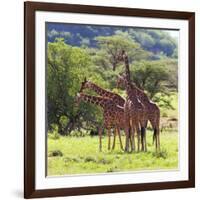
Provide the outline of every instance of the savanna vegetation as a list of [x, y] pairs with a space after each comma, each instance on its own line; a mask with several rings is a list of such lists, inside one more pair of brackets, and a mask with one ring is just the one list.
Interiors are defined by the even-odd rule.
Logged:
[[[95, 173], [118, 172], [130, 171], [149, 170], [155, 170], [176, 169], [178, 166], [178, 158], [177, 160], [178, 152], [178, 140], [176, 132], [166, 131], [162, 136], [162, 150], [158, 153], [155, 152], [155, 148], [152, 144], [152, 135], [150, 130], [147, 133], [148, 148], [148, 152], [140, 152], [124, 153], [119, 147], [119, 143], [116, 144], [116, 148], [114, 150], [110, 151], [107, 150], [107, 139], [105, 136], [103, 139], [103, 151], [101, 152], [98, 151], [98, 141], [97, 137], [92, 137], [88, 136], [82, 137], [64, 137], [62, 136], [56, 139], [50, 137], [48, 141], [48, 175], [55, 175], [78, 174]], [[123, 141], [126, 139], [122, 136]]]
[[[69, 25], [49, 23], [47, 27], [47, 81], [47, 114], [48, 136], [48, 175], [58, 175], [71, 174], [108, 172], [132, 170], [159, 169], [173, 169], [178, 167], [178, 137], [177, 133], [178, 115], [178, 82], [177, 41], [164, 31], [158, 30], [130, 28], [95, 26]], [[103, 145], [103, 152], [98, 152], [98, 136], [97, 128], [102, 122], [102, 112], [99, 107], [83, 102], [78, 106], [75, 103], [75, 97], [80, 88], [81, 83], [85, 77], [104, 88], [117, 93], [125, 97], [125, 90], [116, 87], [116, 76], [125, 70], [123, 64], [117, 63], [115, 59], [118, 49], [125, 49], [129, 56], [131, 75], [131, 79], [135, 82], [138, 87], [143, 89], [146, 93], [159, 107], [161, 111], [161, 152], [155, 153], [152, 143], [152, 131], [150, 126], [148, 126], [147, 138], [148, 144], [148, 152], [144, 153], [131, 153], [124, 154], [119, 148], [119, 144], [114, 151], [107, 151], [107, 138], [104, 130]], [[91, 91], [85, 91], [89, 94], [96, 94]]]

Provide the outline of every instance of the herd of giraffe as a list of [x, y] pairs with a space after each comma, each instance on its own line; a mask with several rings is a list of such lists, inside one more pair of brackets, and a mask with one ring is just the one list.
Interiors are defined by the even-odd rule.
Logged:
[[[129, 62], [127, 53], [123, 49], [117, 56], [117, 62], [123, 62], [125, 67], [125, 73], [118, 75], [117, 82], [116, 81], [117, 87], [123, 87], [126, 92], [126, 99], [115, 93], [107, 90], [100, 87], [96, 84], [86, 79], [82, 82], [80, 90], [76, 97], [76, 102], [84, 101], [101, 107], [103, 111], [103, 124], [101, 128], [100, 126], [98, 131], [99, 137], [99, 150], [102, 151], [102, 134], [103, 128], [107, 129], [108, 139], [108, 150], [112, 149], [111, 148], [111, 130], [114, 129], [114, 136], [112, 148], [113, 150], [115, 147], [115, 143], [116, 137], [118, 134], [121, 149], [127, 151], [135, 151], [137, 148], [137, 151], [147, 151], [146, 135], [146, 131], [148, 120], [151, 125], [154, 132], [153, 135], [153, 141], [155, 141], [156, 151], [160, 151], [160, 130], [159, 126], [160, 122], [160, 111], [158, 106], [150, 100], [143, 90], [139, 89], [131, 79], [130, 76]], [[88, 95], [83, 93], [84, 89], [90, 89], [99, 95], [97, 96]], [[125, 135], [125, 148], [123, 148], [120, 131], [124, 129]], [[137, 141], [137, 147], [135, 137], [136, 135]]]

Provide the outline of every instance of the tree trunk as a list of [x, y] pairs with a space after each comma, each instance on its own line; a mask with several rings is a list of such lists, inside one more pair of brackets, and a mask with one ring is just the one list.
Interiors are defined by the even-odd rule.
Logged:
[[80, 117], [82, 113], [79, 111], [78, 111], [76, 115], [72, 118], [71, 117], [68, 123], [62, 132], [63, 132], [63, 135], [69, 135], [74, 128], [75, 124], [78, 120]]

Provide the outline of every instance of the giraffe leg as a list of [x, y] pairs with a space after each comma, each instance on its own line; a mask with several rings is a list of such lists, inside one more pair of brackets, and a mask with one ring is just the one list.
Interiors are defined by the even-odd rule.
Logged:
[[158, 149], [158, 130], [154, 119], [152, 118], [149, 119], [149, 120], [151, 124], [154, 131], [153, 136], [153, 145], [154, 143], [155, 142], [156, 153]]
[[146, 136], [146, 132], [148, 120], [146, 119], [145, 118], [144, 125], [144, 146], [145, 150], [144, 148], [145, 152], [147, 152], [147, 145]]
[[116, 135], [117, 129], [115, 127], [114, 132], [114, 136], [112, 149], [113, 151], [115, 147]]
[[145, 119], [144, 126], [145, 124], [145, 129], [147, 129], [148, 121], [148, 119]]
[[156, 124], [153, 119], [152, 121], [151, 119], [152, 123], [151, 121], [154, 132], [153, 135], [153, 144], [155, 142], [156, 153], [158, 150], [158, 139], [159, 141], [158, 135], [158, 131], [159, 131], [157, 126], [156, 125]]
[[131, 123], [131, 129], [132, 143], [132, 151], [135, 151], [135, 129], [133, 123]]
[[140, 143], [141, 141], [140, 140], [141, 136], [141, 132], [139, 128], [139, 124], [137, 122], [135, 125], [137, 132], [138, 143], [138, 147], [137, 151], [139, 152], [140, 150]]
[[108, 130], [108, 150], [110, 150], [110, 146], [111, 138], [110, 139], [111, 135], [111, 131], [109, 127]]
[[140, 121], [141, 135], [141, 139], [142, 151], [145, 151], [145, 128], [146, 124], [145, 123], [145, 118], [144, 113], [141, 113], [140, 119], [139, 123]]
[[144, 151], [147, 152], [147, 148], [146, 135], [146, 128], [144, 128]]
[[142, 151], [147, 151], [146, 136], [146, 124], [147, 123], [143, 122], [141, 124], [141, 138], [142, 142], [141, 140], [142, 147]]
[[141, 126], [141, 134], [140, 132], [141, 136], [141, 147], [142, 145], [141, 150], [144, 151], [144, 127]]
[[98, 133], [99, 131], [99, 150], [101, 153], [102, 149], [102, 128], [99, 128]]
[[154, 132], [155, 136], [154, 135], [155, 139], [155, 143], [156, 147], [156, 153], [158, 150], [158, 140], [157, 133], [157, 129], [155, 127], [154, 131], [155, 133]]
[[157, 131], [157, 146], [159, 152], [160, 150], [160, 131], [158, 126]]
[[160, 151], [160, 111], [158, 107], [157, 109], [156, 116], [156, 120], [157, 134], [157, 139], [158, 141], [157, 140], [158, 146], [158, 151]]
[[156, 123], [158, 132], [157, 134], [158, 138], [158, 149], [160, 152], [160, 112], [157, 117]]
[[129, 129], [127, 126], [125, 129], [126, 138], [125, 139], [125, 151], [128, 152], [129, 150]]
[[156, 153], [158, 150], [158, 131], [156, 127], [154, 129], [154, 136], [153, 136], [155, 141]]
[[129, 128], [129, 141], [131, 149], [130, 151], [132, 151], [132, 143], [133, 143], [132, 139], [132, 135], [131, 131], [132, 131], [130, 127]]
[[129, 108], [129, 104], [127, 100], [124, 106], [124, 121], [125, 125], [124, 123], [125, 127], [124, 125], [125, 134], [126, 138], [125, 136], [125, 150], [126, 152], [129, 151], [129, 133], [130, 123]]
[[119, 128], [115, 129], [117, 130], [117, 133], [119, 138], [120, 146], [121, 150], [123, 150], [123, 146], [121, 138], [120, 129]]

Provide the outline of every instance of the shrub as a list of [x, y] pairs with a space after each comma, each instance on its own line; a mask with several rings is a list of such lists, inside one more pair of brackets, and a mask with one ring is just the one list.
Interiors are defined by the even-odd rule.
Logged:
[[108, 173], [117, 171], [117, 166], [113, 166], [115, 167], [111, 167], [107, 169], [107, 171]]
[[163, 112], [162, 117], [168, 117], [168, 114], [165, 112]]
[[168, 155], [166, 150], [164, 149], [160, 150], [159, 152], [155, 152], [154, 151], [153, 156], [157, 158], [161, 158], [166, 159]]
[[63, 153], [59, 150], [54, 150], [48, 153], [50, 154], [47, 156], [52, 157], [58, 157], [58, 156], [62, 157], [63, 155]]
[[84, 160], [86, 162], [96, 162], [96, 159], [95, 158], [91, 156], [87, 156]]
[[60, 138], [60, 136], [58, 132], [58, 125], [54, 124], [51, 125], [51, 129], [52, 130], [48, 131], [48, 137], [52, 139], [56, 139], [55, 140]]
[[75, 162], [81, 162], [81, 158], [73, 157], [65, 157], [64, 159], [65, 165], [66, 163]]
[[108, 164], [112, 163], [112, 160], [109, 160], [105, 158], [99, 158], [98, 161], [98, 163], [103, 164]]
[[80, 130], [75, 130], [71, 131], [70, 136], [80, 137], [84, 137], [91, 134], [90, 133], [90, 132], [86, 130], [82, 129]]
[[90, 136], [97, 136], [98, 135], [98, 131], [97, 130], [93, 130], [93, 128], [90, 132]]
[[61, 127], [62, 131], [64, 131], [64, 130], [67, 125], [69, 121], [70, 120], [66, 117], [68, 116], [62, 115], [59, 119], [59, 123]]

